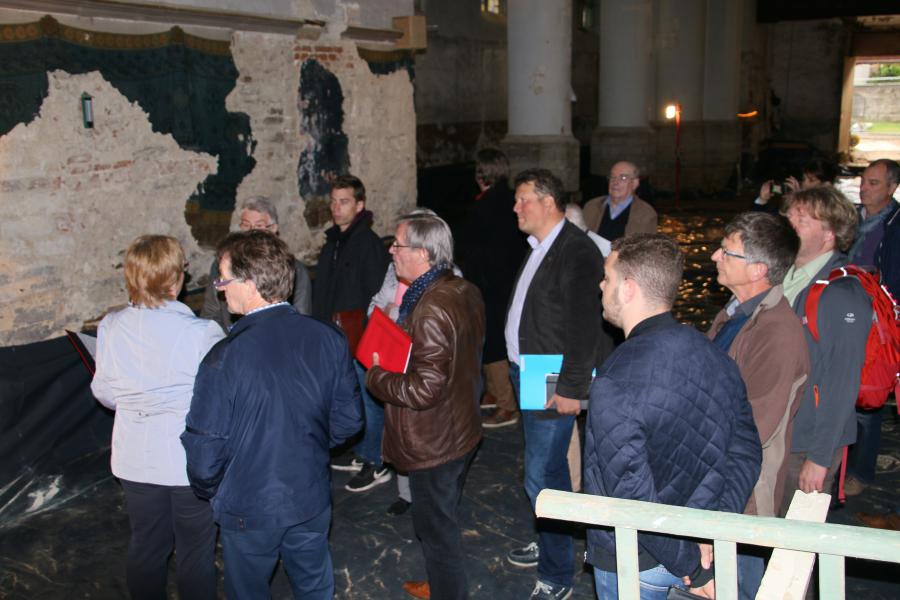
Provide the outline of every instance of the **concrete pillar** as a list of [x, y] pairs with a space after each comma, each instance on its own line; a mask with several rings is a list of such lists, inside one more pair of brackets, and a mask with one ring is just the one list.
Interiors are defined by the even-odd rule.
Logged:
[[657, 38], [660, 42], [657, 64], [657, 95], [656, 118], [661, 119], [666, 104], [678, 102], [682, 105], [682, 121], [700, 120], [703, 113], [702, 104], [703, 100], [706, 0], [659, 0], [657, 18]]
[[703, 108], [702, 115], [704, 120], [725, 121], [734, 121], [739, 108], [740, 78], [741, 74], [742, 24], [742, 0], [709, 0], [706, 21], [706, 42], [704, 66], [703, 99]]
[[674, 120], [665, 120], [664, 109], [666, 105], [677, 103], [681, 105], [681, 130], [680, 143], [677, 153], [680, 159], [682, 189], [702, 187], [703, 171], [705, 160], [705, 139], [703, 122], [705, 32], [707, 0], [658, 0], [656, 18], [656, 37], [658, 41], [656, 68], [656, 97], [653, 120], [657, 127], [656, 160], [652, 182], [655, 187], [670, 191], [675, 189], [676, 171], [676, 136]]
[[742, 71], [741, 57], [743, 42], [743, 21], [744, 15], [743, 0], [709, 0], [707, 4], [703, 96], [704, 145], [705, 155], [702, 186], [708, 189], [721, 188], [738, 166], [741, 156], [741, 127], [736, 115], [740, 109], [740, 86]]
[[571, 64], [572, 0], [560, 0], [550, 3], [543, 0], [509, 0], [507, 7], [508, 87], [508, 134], [501, 144], [509, 159], [513, 174], [528, 167], [541, 167], [550, 169], [562, 180], [567, 190], [576, 190], [579, 185], [579, 144], [571, 132]]
[[599, 92], [598, 125], [591, 142], [591, 170], [593, 174], [606, 175], [613, 164], [620, 160], [630, 160], [645, 170], [653, 160], [654, 135], [650, 125], [654, 115], [655, 97], [653, 83], [653, 0], [601, 0], [599, 19], [600, 31]]

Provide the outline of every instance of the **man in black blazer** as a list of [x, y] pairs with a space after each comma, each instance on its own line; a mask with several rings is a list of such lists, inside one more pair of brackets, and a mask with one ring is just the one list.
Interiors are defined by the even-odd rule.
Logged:
[[[523, 411], [522, 419], [525, 436], [525, 490], [534, 507], [539, 491], [545, 488], [572, 490], [566, 456], [575, 417], [581, 411], [581, 401], [587, 398], [593, 369], [599, 366], [612, 349], [612, 340], [603, 332], [599, 284], [603, 277], [603, 257], [589, 237], [565, 219], [565, 199], [561, 181], [546, 169], [528, 169], [515, 178], [515, 208], [519, 229], [529, 235], [530, 251], [519, 273], [508, 311], [505, 336], [512, 380], [518, 393], [520, 356], [527, 354], [563, 355], [555, 394], [547, 402], [544, 411]], [[530, 598], [539, 600], [570, 597], [575, 566], [572, 536], [555, 523], [550, 526], [542, 522], [537, 525], [538, 543], [510, 551], [507, 559], [516, 566], [538, 566], [538, 580]]]

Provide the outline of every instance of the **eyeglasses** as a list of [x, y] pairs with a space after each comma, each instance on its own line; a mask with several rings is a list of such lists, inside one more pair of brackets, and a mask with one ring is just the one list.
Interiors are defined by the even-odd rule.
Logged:
[[750, 261], [749, 257], [744, 255], [733, 252], [727, 249], [723, 246], [720, 246], [720, 249], [723, 255], [739, 259]]
[[241, 221], [239, 224], [239, 228], [243, 231], [248, 231], [258, 229], [266, 230], [270, 230], [277, 225], [274, 223], [263, 224], [261, 223], [255, 223], [247, 221]]
[[217, 289], [222, 289], [232, 283], [236, 281], [242, 282], [245, 279], [236, 277], [235, 278], [225, 279], [217, 279], [212, 282], [212, 285]]
[[392, 249], [409, 248], [415, 248], [414, 246], [410, 245], [403, 245], [396, 242], [398, 241], [394, 241], [390, 246]]
[[625, 174], [616, 175], [610, 174], [609, 178], [610, 182], [616, 181], [625, 183], [631, 180], [635, 179], [635, 177], [631, 175]]

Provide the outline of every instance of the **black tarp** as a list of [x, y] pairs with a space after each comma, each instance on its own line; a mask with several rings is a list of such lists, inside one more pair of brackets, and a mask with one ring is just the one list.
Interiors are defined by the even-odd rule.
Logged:
[[92, 360], [89, 353], [77, 341], [77, 335], [26, 345], [0, 348], [0, 527], [10, 526], [24, 517], [46, 509], [68, 499], [109, 476], [108, 458], [113, 419], [113, 414], [97, 403], [90, 391]]

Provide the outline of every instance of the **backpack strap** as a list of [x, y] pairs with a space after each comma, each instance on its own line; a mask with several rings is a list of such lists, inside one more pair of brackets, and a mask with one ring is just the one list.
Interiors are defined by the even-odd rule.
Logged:
[[853, 276], [862, 270], [852, 264], [847, 266], [835, 268], [829, 274], [828, 278], [824, 280], [816, 280], [810, 287], [809, 292], [806, 298], [804, 309], [804, 322], [809, 329], [814, 341], [819, 342], [819, 334], [817, 324], [817, 317], [819, 301], [824, 290], [827, 285], [836, 279], [848, 276]]

